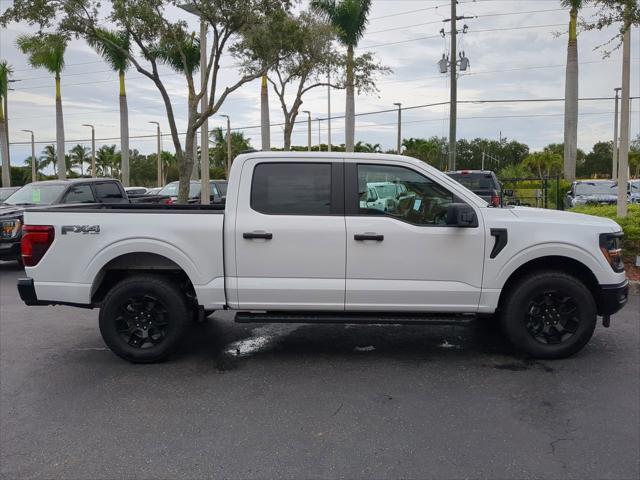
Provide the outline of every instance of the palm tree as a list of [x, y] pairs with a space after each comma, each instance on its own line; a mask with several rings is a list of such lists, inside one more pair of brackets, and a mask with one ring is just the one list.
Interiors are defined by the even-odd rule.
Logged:
[[6, 61], [0, 62], [0, 158], [2, 158], [2, 186], [10, 186], [11, 180], [10, 159], [9, 154], [8, 115], [7, 109], [8, 103], [7, 101], [8, 87], [13, 70]]
[[76, 146], [71, 149], [71, 166], [80, 166], [80, 175], [83, 176], [84, 174], [84, 168], [83, 170], [84, 163], [90, 161], [89, 149], [81, 144], [77, 144]]
[[5, 116], [4, 106], [6, 101], [8, 90], [9, 78], [13, 72], [13, 71], [6, 61], [2, 61], [0, 64], [0, 155], [2, 158], [2, 186], [10, 186], [10, 180], [9, 147], [7, 123], [7, 120]]
[[51, 165], [54, 171], [54, 175], [57, 175], [57, 162], [58, 160], [55, 146], [51, 144], [46, 146], [41, 153], [40, 162], [41, 168], [45, 168]]
[[114, 157], [116, 153], [116, 145], [103, 145], [97, 150], [96, 155], [96, 165], [99, 175], [103, 177], [109, 175], [109, 170], [113, 171], [113, 167]]
[[[36, 34], [34, 35], [20, 35], [17, 39], [17, 46], [23, 53], [29, 55], [29, 63], [35, 68], [44, 68], [55, 76], [56, 100], [56, 135], [57, 153], [58, 157], [57, 161], [58, 165], [65, 163], [64, 129], [61, 94], [60, 74], [64, 67], [64, 56], [68, 40], [67, 36], [60, 34]], [[58, 168], [58, 175], [60, 179], [66, 179], [66, 168]]]
[[341, 0], [338, 4], [337, 0], [312, 0], [311, 5], [314, 9], [325, 16], [336, 29], [338, 39], [347, 49], [346, 74], [346, 96], [345, 119], [345, 150], [352, 153], [354, 149], [355, 117], [354, 90], [354, 50], [365, 31], [368, 21], [367, 17], [371, 6], [371, 0]]
[[575, 180], [576, 170], [577, 140], [578, 110], [578, 58], [577, 35], [577, 20], [578, 12], [588, 0], [561, 0], [561, 6], [570, 8], [569, 34], [567, 52], [565, 91], [564, 143], [564, 176], [566, 180], [571, 181]]
[[128, 105], [127, 101], [125, 83], [125, 73], [128, 68], [130, 63], [127, 56], [123, 51], [130, 51], [130, 39], [128, 33], [123, 31], [119, 32], [115, 32], [104, 29], [97, 29], [95, 35], [88, 38], [88, 42], [111, 67], [114, 70], [118, 72], [119, 80], [120, 135], [121, 143], [122, 184], [128, 187], [130, 182], [129, 153]]
[[[34, 182], [38, 180], [38, 177], [41, 177], [40, 171], [45, 167], [43, 157], [37, 158], [36, 156], [35, 160], [36, 164], [35, 167], [36, 175], [36, 179], [32, 178], [31, 181]], [[32, 159], [31, 155], [24, 160], [24, 165], [29, 167], [29, 174], [27, 178], [31, 177], [31, 173], [32, 171], [31, 167], [33, 159]]]

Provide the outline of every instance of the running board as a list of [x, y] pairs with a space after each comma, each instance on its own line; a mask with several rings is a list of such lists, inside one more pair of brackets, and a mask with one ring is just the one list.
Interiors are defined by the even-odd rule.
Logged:
[[235, 322], [240, 323], [311, 323], [334, 324], [399, 324], [414, 325], [418, 324], [425, 325], [471, 325], [476, 319], [474, 314], [435, 314], [431, 315], [423, 313], [370, 313], [322, 313], [276, 312], [238, 312], [235, 316]]

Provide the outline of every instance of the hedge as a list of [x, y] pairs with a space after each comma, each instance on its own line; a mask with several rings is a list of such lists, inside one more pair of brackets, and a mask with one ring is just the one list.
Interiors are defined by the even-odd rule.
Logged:
[[570, 211], [597, 216], [610, 218], [617, 222], [622, 228], [625, 234], [623, 246], [623, 253], [625, 257], [632, 258], [640, 254], [640, 204], [630, 204], [628, 207], [628, 214], [626, 218], [620, 218], [616, 216], [616, 205], [588, 205], [575, 207]]

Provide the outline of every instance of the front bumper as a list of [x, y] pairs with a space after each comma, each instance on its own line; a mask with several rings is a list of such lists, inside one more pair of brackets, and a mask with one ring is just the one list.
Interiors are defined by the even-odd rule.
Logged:
[[598, 293], [598, 315], [607, 316], [614, 314], [624, 307], [628, 300], [629, 284], [628, 280], [625, 279], [625, 281], [619, 284], [607, 285], [600, 285]]

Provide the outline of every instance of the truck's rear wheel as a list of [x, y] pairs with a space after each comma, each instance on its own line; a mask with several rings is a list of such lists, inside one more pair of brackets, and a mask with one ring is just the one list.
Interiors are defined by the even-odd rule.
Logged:
[[588, 342], [592, 336], [597, 322], [597, 309], [592, 294], [584, 284], [573, 276], [558, 271], [542, 271], [522, 279], [507, 292], [501, 315], [501, 322], [506, 335], [517, 349], [534, 357], [548, 359], [565, 358], [581, 350]]
[[136, 275], [125, 279], [114, 286], [105, 297], [100, 309], [99, 324], [103, 340], [112, 351], [123, 359], [136, 363], [149, 363], [163, 360], [175, 350], [191, 322], [191, 311], [186, 297], [174, 283], [160, 276], [154, 275]]

